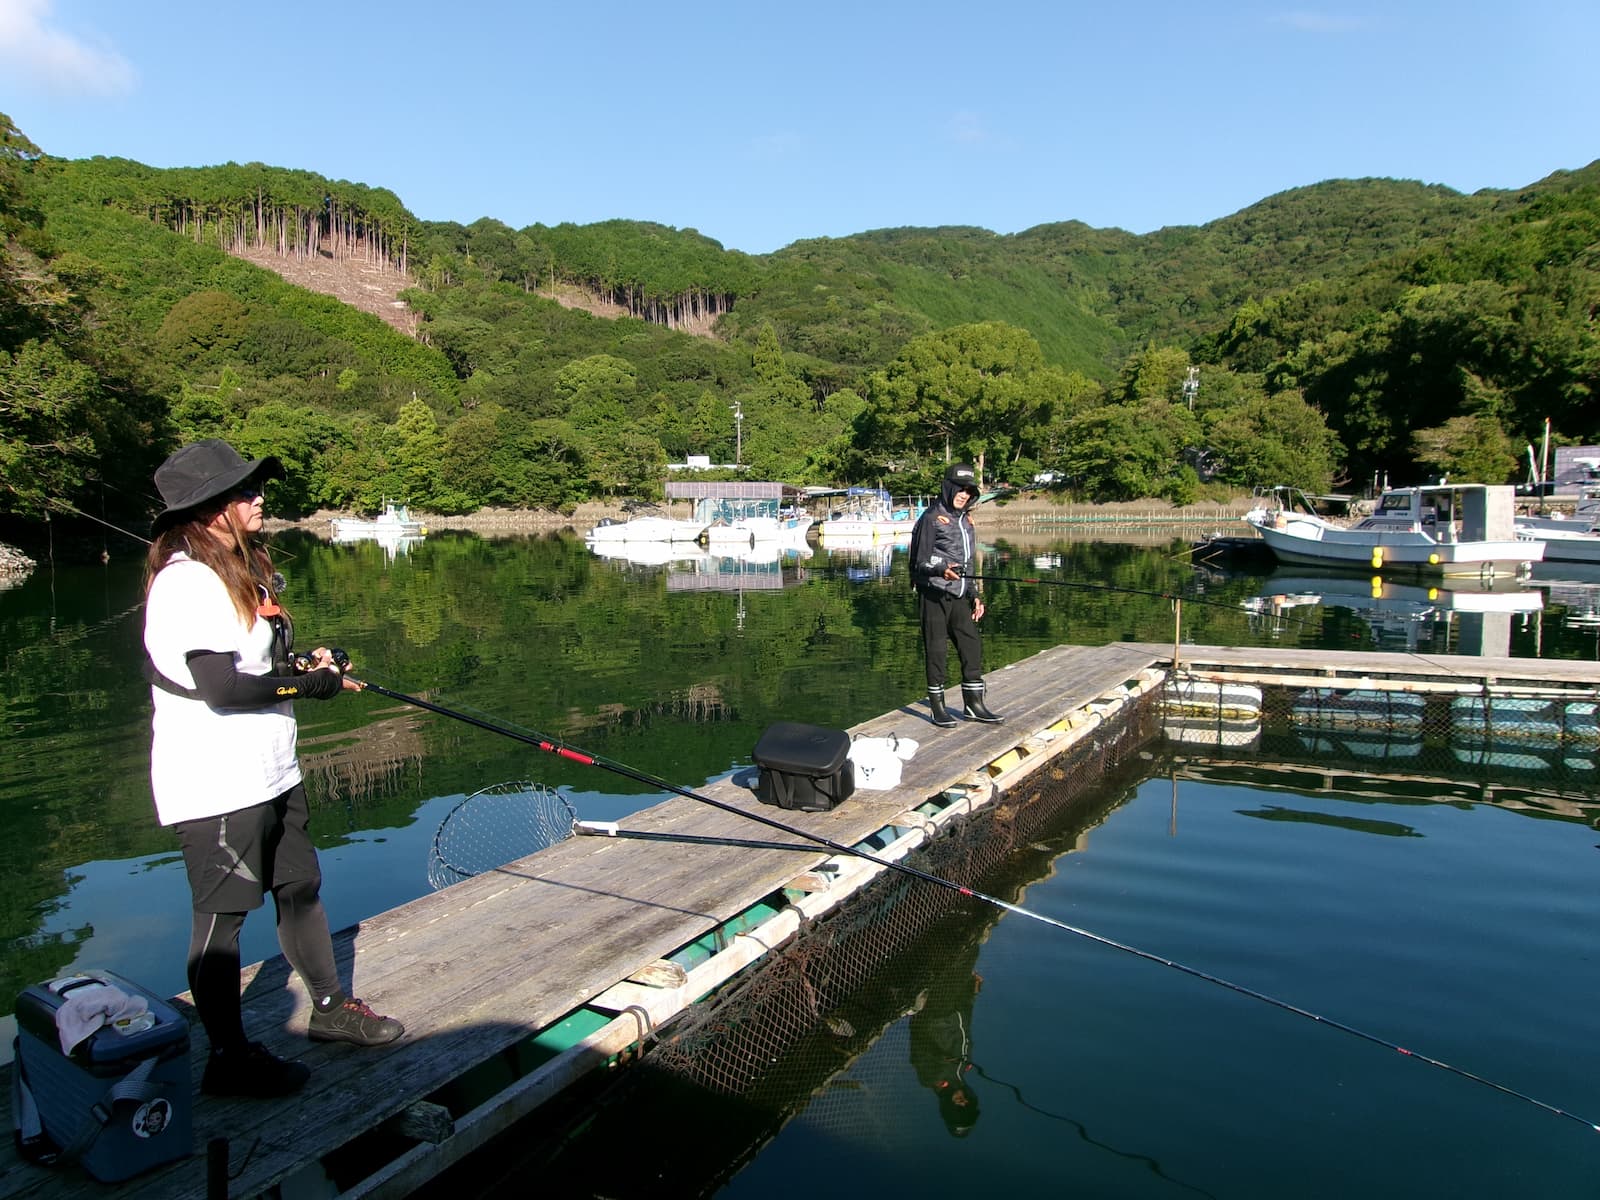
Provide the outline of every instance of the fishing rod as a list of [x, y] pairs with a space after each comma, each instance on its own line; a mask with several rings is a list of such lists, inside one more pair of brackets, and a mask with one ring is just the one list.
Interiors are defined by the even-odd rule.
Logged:
[[[1249, 987], [1013, 903], [901, 862], [892, 860], [723, 801], [533, 731], [524, 732], [416, 697], [347, 676], [355, 687], [482, 729], [583, 765], [594, 766], [809, 841], [840, 854], [852, 856], [1104, 946], [1162, 966], [1310, 1020], [1436, 1068], [1600, 1133], [1600, 1123], [1455, 1065], [1411, 1049], [1383, 1037]], [[335, 652], [336, 661], [350, 662], [341, 650]]]
[[[1244, 611], [1237, 605], [1201, 599], [1192, 595], [1075, 580], [1056, 580], [1039, 577], [1026, 577], [990, 574], [966, 574], [962, 577], [967, 579], [1041, 586], [1071, 588], [1148, 596], [1177, 602], [1216, 608], [1237, 615]], [[1311, 623], [1301, 618], [1286, 617], [1286, 619], [1311, 628]]]
[[623, 829], [615, 822], [578, 820], [573, 823], [573, 835], [618, 839], [744, 848], [815, 852], [815, 845], [763, 840], [717, 837], [713, 836]]

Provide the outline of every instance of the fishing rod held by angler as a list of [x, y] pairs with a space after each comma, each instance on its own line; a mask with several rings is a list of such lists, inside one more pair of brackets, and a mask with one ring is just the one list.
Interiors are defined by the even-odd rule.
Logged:
[[[581, 751], [554, 738], [512, 728], [416, 697], [346, 676], [358, 690], [371, 692], [511, 739], [580, 764], [594, 766], [750, 820], [848, 856], [852, 856], [1102, 945], [1143, 959], [1313, 1021], [1442, 1070], [1600, 1133], [1599, 1123], [1475, 1073], [1405, 1047], [1380, 1036], [1249, 987], [1029, 909], [906, 864], [840, 842], [695, 791], [606, 758]], [[348, 664], [348, 657], [337, 651], [334, 656]]]

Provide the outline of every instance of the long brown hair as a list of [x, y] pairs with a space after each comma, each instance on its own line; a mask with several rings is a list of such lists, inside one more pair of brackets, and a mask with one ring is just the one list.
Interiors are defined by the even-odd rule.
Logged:
[[[174, 523], [156, 535], [147, 554], [144, 576], [146, 597], [160, 569], [167, 565], [173, 554], [180, 551], [214, 571], [224, 583], [242, 625], [248, 629], [255, 623], [260, 605], [276, 603], [273, 566], [264, 542], [248, 533], [235, 518], [229, 497], [197, 508], [186, 520]], [[209, 526], [219, 511], [226, 515], [232, 543], [216, 537]]]

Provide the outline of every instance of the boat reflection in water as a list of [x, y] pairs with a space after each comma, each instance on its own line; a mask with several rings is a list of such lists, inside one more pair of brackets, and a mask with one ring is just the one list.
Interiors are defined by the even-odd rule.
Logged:
[[331, 540], [336, 544], [374, 543], [382, 548], [387, 562], [393, 562], [398, 557], [402, 557], [408, 554], [410, 550], [424, 541], [424, 534], [399, 533], [391, 530], [374, 533], [354, 534], [336, 534]]
[[1510, 579], [1453, 578], [1432, 583], [1393, 580], [1379, 575], [1364, 578], [1334, 574], [1314, 574], [1299, 570], [1292, 574], [1278, 570], [1260, 580], [1259, 594], [1243, 602], [1255, 625], [1275, 635], [1293, 632], [1316, 608], [1348, 610], [1368, 622], [1378, 649], [1412, 651], [1426, 650], [1482, 656], [1508, 656], [1513, 622], [1527, 620], [1544, 609], [1544, 593], [1538, 588]]
[[910, 535], [886, 537], [866, 533], [855, 535], [835, 535], [819, 539], [819, 547], [830, 569], [842, 573], [854, 583], [888, 578], [891, 574], [894, 554], [897, 549], [903, 551], [909, 548]]

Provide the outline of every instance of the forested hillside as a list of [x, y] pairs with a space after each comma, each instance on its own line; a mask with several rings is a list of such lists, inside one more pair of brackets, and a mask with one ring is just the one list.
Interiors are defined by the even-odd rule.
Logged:
[[[1192, 498], [1207, 491], [1287, 481], [1318, 489], [1383, 470], [1396, 482], [1438, 472], [1496, 482], [1516, 476], [1521, 448], [1549, 418], [1566, 441], [1599, 441], [1600, 163], [1513, 191], [1472, 194], [1393, 180], [1333, 181], [1284, 193], [1210, 224], [1139, 235], [1067, 221], [1005, 236], [974, 228], [894, 229], [800, 242], [765, 257], [730, 252], [696, 232], [631, 221], [511, 228], [489, 217], [469, 225], [420, 221], [386, 190], [258, 164], [161, 171], [121, 159], [53, 160], [0, 114], [0, 519], [34, 524], [83, 512], [140, 528], [155, 506], [149, 472], [176, 442], [222, 435], [250, 454], [277, 453], [291, 468], [274, 509], [377, 508], [386, 497], [447, 513], [489, 505], [566, 508], [589, 498], [659, 494], [666, 463], [699, 453], [753, 476], [802, 483], [880, 482], [900, 492], [926, 490], [952, 455], [978, 461], [988, 480], [1024, 483], [1048, 469], [1083, 499]], [[263, 265], [361, 266], [395, 283], [410, 316], [393, 324], [290, 283]]]

